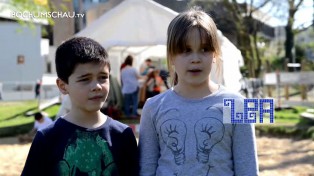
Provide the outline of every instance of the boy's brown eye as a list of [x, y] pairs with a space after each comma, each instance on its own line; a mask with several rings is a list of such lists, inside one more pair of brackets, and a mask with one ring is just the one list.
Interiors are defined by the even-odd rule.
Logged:
[[80, 79], [77, 81], [82, 82], [90, 80], [87, 78], [82, 78], [84, 79]]
[[108, 75], [104, 75], [102, 76], [101, 77], [106, 79], [110, 77]]

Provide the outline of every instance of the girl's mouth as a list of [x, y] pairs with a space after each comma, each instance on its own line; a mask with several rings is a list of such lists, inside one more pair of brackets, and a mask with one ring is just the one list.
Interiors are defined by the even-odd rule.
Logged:
[[196, 73], [201, 72], [201, 69], [190, 69], [192, 70], [188, 70], [188, 72]]

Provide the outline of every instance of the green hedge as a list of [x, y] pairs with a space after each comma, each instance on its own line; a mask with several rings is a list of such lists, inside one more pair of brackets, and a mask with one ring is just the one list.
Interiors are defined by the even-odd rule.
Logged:
[[0, 137], [7, 137], [16, 136], [20, 134], [24, 134], [30, 131], [33, 127], [33, 122], [25, 124], [15, 126], [5, 127], [0, 128]]

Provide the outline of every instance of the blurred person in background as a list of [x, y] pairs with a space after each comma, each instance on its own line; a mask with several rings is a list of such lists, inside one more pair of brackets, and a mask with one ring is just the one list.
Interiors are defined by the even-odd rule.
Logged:
[[56, 119], [65, 115], [70, 112], [71, 108], [72, 105], [71, 100], [68, 94], [62, 96], [61, 105], [57, 114], [56, 115], [55, 119]]
[[47, 113], [43, 112], [38, 112], [34, 114], [34, 118], [35, 120], [34, 125], [31, 131], [26, 134], [22, 135], [19, 136], [19, 141], [23, 143], [24, 142], [31, 142], [34, 138], [35, 135], [37, 131], [45, 128], [51, 124], [52, 124], [53, 121], [49, 118]]
[[147, 75], [150, 71], [150, 69], [152, 69], [155, 67], [152, 65], [152, 61], [149, 57], [148, 60], [147, 58], [143, 64], [141, 64], [140, 69], [140, 74], [143, 76]]
[[161, 77], [160, 76], [160, 70], [156, 69], [152, 71], [147, 75], [146, 83], [145, 81], [146, 91], [146, 99], [152, 97], [161, 93], [162, 87], [163, 86], [165, 86], [163, 81]]
[[35, 86], [35, 98], [39, 98], [40, 96], [41, 80], [37, 80]]
[[136, 69], [132, 66], [134, 58], [130, 55], [128, 55], [125, 60], [125, 65], [126, 65], [121, 71], [121, 77], [122, 91], [124, 99], [124, 112], [126, 117], [134, 118], [139, 117], [139, 114], [137, 113], [138, 105], [139, 82], [138, 80], [141, 78]]

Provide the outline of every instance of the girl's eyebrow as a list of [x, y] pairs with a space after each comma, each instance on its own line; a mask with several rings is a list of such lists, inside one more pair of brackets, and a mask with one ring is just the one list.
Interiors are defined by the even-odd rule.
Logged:
[[202, 47], [206, 46], [210, 46], [210, 44], [208, 43], [202, 43], [201, 45]]

